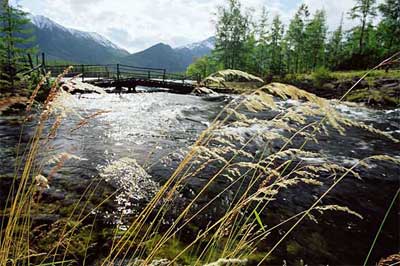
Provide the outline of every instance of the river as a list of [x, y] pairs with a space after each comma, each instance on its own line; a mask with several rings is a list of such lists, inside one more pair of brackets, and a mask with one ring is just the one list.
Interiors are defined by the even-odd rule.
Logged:
[[[158, 91], [157, 93], [117, 94], [72, 96], [65, 104], [71, 112], [65, 117], [51, 146], [43, 155], [45, 161], [50, 161], [42, 173], [48, 176], [54, 166], [50, 160], [61, 153], [74, 154], [52, 178], [49, 189], [44, 193], [43, 202], [51, 204], [58, 201], [63, 207], [78, 199], [92, 179], [101, 174], [106, 175], [108, 166], [125, 167], [133, 158], [144, 172], [140, 185], [130, 183], [129, 177], [135, 169], [119, 169], [117, 174], [106, 176], [107, 182], [112, 185], [111, 189], [122, 187], [124, 192], [113, 204], [109, 204], [103, 215], [112, 225], [118, 214], [113, 215], [113, 209], [129, 214], [135, 212], [151, 193], [151, 189], [156, 189], [166, 181], [183, 158], [189, 147], [210, 124], [227, 103], [239, 96], [229, 96], [213, 99], [189, 95], [178, 95]], [[307, 221], [293, 232], [273, 257], [276, 262], [288, 261], [294, 263], [301, 259], [307, 264], [353, 265], [362, 263], [388, 207], [399, 186], [400, 165], [387, 162], [375, 162], [359, 172], [361, 179], [353, 177], [346, 178], [324, 199], [323, 203], [347, 206], [361, 215], [362, 219], [344, 214], [329, 213], [321, 215], [318, 223]], [[311, 158], [316, 165], [328, 160], [349, 168], [359, 160], [372, 155], [383, 154], [400, 158], [400, 146], [385, 138], [359, 129], [349, 128], [343, 136], [337, 132], [318, 137], [320, 144], [308, 144], [309, 148], [323, 154], [323, 158]], [[17, 145], [20, 141], [21, 117], [2, 115], [0, 119], [0, 183], [0, 200], [5, 201]], [[266, 219], [266, 224], [274, 224], [309, 207], [326, 187], [318, 188], [298, 186], [282, 192], [270, 206]], [[361, 121], [400, 138], [400, 109], [388, 110], [375, 110], [363, 106], [339, 104], [336, 108], [340, 114], [355, 121]], [[372, 261], [376, 262], [381, 258], [399, 252], [399, 206], [397, 202], [386, 223], [372, 255]], [[246, 138], [254, 135], [261, 127], [250, 127], [224, 127], [226, 131], [232, 130]], [[204, 182], [193, 179], [186, 184], [191, 192], [199, 190]], [[32, 134], [32, 123], [25, 126], [21, 141], [26, 144]], [[74, 131], [81, 119], [100, 111], [105, 112], [88, 120], [87, 124]], [[298, 101], [289, 100], [279, 102], [280, 109], [299, 105]], [[263, 146], [259, 139], [251, 148], [255, 152]], [[276, 235], [271, 235], [272, 240], [282, 235], [285, 229]], [[209, 222], [196, 221], [200, 226]], [[259, 116], [268, 116], [272, 114], [265, 113]], [[213, 212], [219, 212], [218, 206]]]

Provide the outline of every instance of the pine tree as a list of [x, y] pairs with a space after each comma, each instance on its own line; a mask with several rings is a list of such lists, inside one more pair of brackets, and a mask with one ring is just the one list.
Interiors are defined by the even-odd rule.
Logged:
[[367, 31], [369, 25], [372, 18], [376, 16], [376, 0], [356, 0], [356, 5], [351, 9], [350, 14], [351, 19], [359, 19], [360, 21], [359, 32], [358, 44], [359, 48], [358, 52], [360, 55], [364, 53], [365, 48], [365, 44], [368, 33]]
[[306, 70], [314, 70], [318, 67], [325, 65], [325, 44], [327, 31], [326, 18], [326, 14], [324, 10], [317, 10], [312, 19], [307, 25], [305, 31], [306, 40], [305, 45], [306, 50], [308, 54], [305, 58], [306, 66]]
[[382, 19], [379, 26], [379, 30], [382, 34], [381, 41], [381, 45], [385, 48], [384, 57], [399, 50], [400, 50], [400, 0], [385, 0], [385, 2], [378, 6], [383, 18]]
[[34, 52], [34, 48], [27, 48], [34, 38], [29, 36], [32, 32], [27, 26], [30, 21], [27, 17], [27, 14], [21, 10], [10, 5], [7, 0], [4, 0], [0, 10], [0, 52], [1, 80], [6, 81], [5, 83], [12, 87], [14, 83], [17, 72], [24, 68], [24, 59], [27, 53]]
[[268, 12], [265, 7], [263, 7], [260, 22], [257, 28], [258, 39], [256, 51], [257, 64], [258, 66], [257, 74], [264, 75], [267, 70], [268, 70], [269, 66], [269, 49], [268, 44], [269, 40], [268, 17], [269, 16]]
[[333, 32], [329, 41], [327, 45], [327, 61], [329, 68], [334, 69], [336, 68], [343, 59], [344, 53], [344, 43], [343, 38], [344, 40], [343, 23], [343, 14], [341, 20], [340, 24], [337, 29]]
[[269, 38], [270, 39], [270, 43], [271, 65], [271, 73], [274, 75], [282, 74], [283, 70], [283, 54], [282, 56], [283, 48], [283, 44], [284, 26], [281, 20], [279, 15], [276, 15], [273, 20], [272, 22], [272, 26]]
[[244, 66], [248, 50], [248, 42], [251, 35], [250, 27], [251, 21], [250, 16], [243, 11], [239, 0], [228, 0], [228, 7], [219, 7], [218, 20], [216, 27], [216, 44], [215, 55], [225, 68], [238, 69]]
[[307, 5], [302, 4], [299, 8], [294, 17], [290, 22], [286, 36], [287, 48], [286, 52], [288, 68], [289, 72], [293, 72], [298, 73], [302, 71], [304, 62], [305, 52], [305, 27], [309, 14]]

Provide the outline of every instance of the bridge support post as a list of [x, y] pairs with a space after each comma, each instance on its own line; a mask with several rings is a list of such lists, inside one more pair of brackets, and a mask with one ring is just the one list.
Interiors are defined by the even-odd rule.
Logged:
[[45, 53], [42, 53], [42, 65], [45, 66], [46, 66], [46, 62]]
[[118, 83], [120, 79], [120, 66], [121, 65], [117, 64], [117, 79]]
[[84, 82], [85, 74], [85, 67], [82, 63], [81, 69], [82, 75], [82, 82]]
[[115, 87], [115, 92], [119, 94], [123, 93], [122, 92], [122, 86], [119, 85]]

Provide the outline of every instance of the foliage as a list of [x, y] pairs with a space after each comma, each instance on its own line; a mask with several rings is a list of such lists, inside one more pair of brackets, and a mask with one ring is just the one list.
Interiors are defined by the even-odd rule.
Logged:
[[[314, 14], [310, 14], [307, 4], [302, 4], [294, 15], [289, 24], [285, 27], [278, 15], [271, 19], [267, 8], [263, 8], [259, 19], [255, 19], [242, 9], [239, 0], [228, 0], [228, 7], [220, 7], [218, 15], [216, 31], [216, 48], [212, 56], [208, 58], [209, 62], [218, 63], [224, 68], [237, 69], [257, 75], [264, 78], [277, 75], [305, 73], [310, 73], [321, 67], [331, 70], [343, 70], [368, 69], [400, 50], [400, 1], [394, 0], [386, 0], [377, 7], [375, 0], [355, 0], [354, 6], [349, 12], [348, 18], [358, 22], [356, 26], [346, 32], [343, 27], [345, 18], [343, 14], [340, 25], [332, 31], [328, 30], [325, 10], [316, 10]], [[376, 24], [374, 19], [380, 11], [380, 22]]]
[[325, 46], [327, 31], [326, 20], [326, 16], [325, 11], [321, 10], [317, 10], [314, 16], [307, 25], [305, 30], [306, 41], [305, 48], [308, 54], [305, 58], [306, 66], [305, 66], [307, 70], [314, 70], [318, 67], [322, 67], [325, 63]]
[[384, 54], [388, 55], [392, 53], [396, 52], [400, 50], [400, 4], [398, 0], [385, 0], [385, 2], [379, 5], [379, 10], [383, 16], [382, 20], [378, 28], [378, 32], [380, 32], [380, 40], [381, 44], [385, 49]]
[[248, 46], [247, 44], [250, 40], [252, 32], [250, 26], [251, 21], [248, 14], [243, 11], [239, 0], [228, 0], [228, 7], [220, 6], [218, 12], [218, 20], [216, 28], [216, 46], [214, 54], [218, 61], [222, 64], [223, 68], [237, 69], [246, 64], [246, 57]]
[[221, 69], [222, 69], [216, 61], [211, 57], [206, 56], [201, 58], [196, 59], [194, 63], [189, 66], [186, 73], [188, 76], [198, 78], [196, 79], [200, 80], [204, 78]]
[[327, 68], [323, 67], [319, 67], [312, 73], [312, 77], [317, 86], [320, 86], [326, 82], [332, 79], [332, 77], [331, 73]]
[[296, 13], [294, 17], [290, 22], [285, 38], [286, 44], [286, 59], [288, 70], [288, 72], [292, 72], [297, 73], [305, 71], [304, 64], [304, 58], [307, 56], [305, 46], [305, 31], [306, 21], [309, 17], [309, 13], [307, 5], [302, 4]]
[[29, 44], [34, 40], [30, 37], [31, 31], [27, 26], [29, 19], [25, 16], [28, 14], [12, 6], [8, 2], [8, 0], [4, 0], [1, 4], [0, 15], [0, 62], [1, 74], [0, 78], [3, 82], [2, 83], [7, 87], [13, 87], [18, 71], [19, 73], [27, 65], [26, 55], [35, 51], [33, 48], [29, 48]]
[[358, 53], [362, 55], [365, 51], [364, 50], [366, 43], [365, 45], [365, 40], [368, 36], [368, 32], [367, 28], [371, 22], [371, 19], [375, 17], [377, 15], [376, 12], [376, 0], [356, 0], [356, 3], [349, 13], [351, 19], [359, 19], [360, 21], [358, 41], [359, 42], [358, 47]]
[[343, 58], [344, 54], [344, 40], [343, 21], [343, 15], [340, 24], [337, 29], [333, 32], [327, 44], [327, 55], [326, 62], [332, 69], [336, 69], [340, 62], [341, 58]]
[[271, 57], [270, 71], [271, 75], [278, 75], [283, 74], [283, 68], [284, 70], [283, 61], [283, 42], [284, 26], [281, 20], [279, 15], [276, 15], [273, 20], [271, 32], [269, 37], [270, 43], [270, 59]]

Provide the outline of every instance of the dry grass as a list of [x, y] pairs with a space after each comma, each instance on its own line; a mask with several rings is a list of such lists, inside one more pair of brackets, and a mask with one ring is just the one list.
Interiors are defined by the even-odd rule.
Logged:
[[[225, 192], [235, 185], [248, 180], [242, 193], [237, 192], [225, 213], [221, 213], [216, 221], [197, 236], [194, 241], [185, 247], [168, 265], [176, 263], [187, 253], [197, 249], [195, 265], [210, 263], [216, 258], [245, 259], [257, 250], [257, 244], [270, 233], [258, 229], [259, 222], [253, 217], [244, 214], [254, 212], [261, 213], [281, 190], [301, 183], [313, 186], [321, 186], [322, 182], [315, 179], [323, 172], [328, 172], [334, 182], [329, 188], [297, 221], [293, 229], [306, 217], [310, 216], [312, 211], [342, 211], [363, 218], [358, 214], [344, 206], [319, 206], [322, 199], [349, 174], [359, 177], [354, 170], [361, 162], [349, 169], [330, 162], [317, 166], [307, 164], [305, 159], [323, 155], [303, 150], [306, 142], [316, 140], [315, 135], [321, 131], [328, 132], [327, 125], [345, 135], [345, 127], [356, 126], [387, 137], [396, 142], [392, 137], [359, 123], [351, 123], [336, 112], [330, 102], [294, 87], [281, 84], [271, 84], [260, 89], [228, 105], [217, 118], [207, 131], [203, 132], [169, 180], [161, 189], [145, 209], [132, 224], [128, 231], [115, 242], [113, 249], [102, 265], [110, 265], [122, 256], [128, 260], [127, 253], [132, 260], [142, 258], [142, 265], [147, 265], [157, 258], [158, 252], [173, 239], [179, 235], [194, 220]], [[169, 209], [174, 207], [171, 203], [174, 197], [180, 195], [180, 189], [189, 178], [194, 178], [212, 163], [218, 163], [221, 167], [184, 207], [166, 231], [160, 231], [162, 221]], [[289, 110], [283, 110], [272, 119], [266, 120], [248, 119], [239, 109], [244, 108], [249, 111], [260, 112], [269, 109], [277, 109], [271, 93], [283, 98], [302, 99], [307, 100], [302, 107]], [[250, 127], [258, 124], [271, 127], [278, 126], [293, 135], [289, 138], [278, 133], [266, 132], [257, 132], [247, 140], [240, 135], [224, 130], [227, 126], [237, 125]], [[266, 142], [265, 151], [270, 141], [280, 139], [286, 141], [281, 149], [271, 154], [263, 154], [258, 158], [246, 149], [257, 138], [261, 138]], [[220, 178], [227, 178], [231, 183], [201, 208], [196, 208], [197, 203]], [[296, 135], [306, 139], [299, 149], [289, 148]], [[140, 247], [150, 240], [154, 234], [161, 234], [160, 238], [152, 243], [151, 247], [146, 246], [147, 253]], [[309, 124], [307, 118], [318, 114], [321, 118], [320, 122]], [[267, 254], [260, 264], [267, 258], [292, 230], [290, 230]], [[146, 219], [155, 208], [159, 210], [150, 222]], [[245, 157], [251, 160], [241, 161], [240, 157]], [[138, 243], [134, 247], [130, 246], [131, 242]], [[200, 245], [202, 241], [207, 241], [206, 245]], [[394, 160], [388, 156], [385, 160]], [[297, 123], [297, 127], [289, 126]], [[246, 169], [244, 174], [241, 169]]]
[[[133, 219], [127, 230], [122, 233], [117, 225], [112, 240], [112, 246], [107, 257], [101, 260], [101, 265], [174, 265], [185, 262], [194, 265], [243, 265], [255, 254], [263, 254], [258, 260], [258, 265], [262, 265], [288, 236], [304, 219], [315, 219], [312, 213], [331, 211], [345, 212], [360, 220], [364, 217], [345, 206], [322, 205], [321, 201], [344, 179], [350, 176], [358, 178], [357, 168], [368, 165], [369, 160], [384, 160], [398, 164], [400, 160], [384, 155], [371, 157], [359, 161], [349, 169], [328, 160], [319, 164], [311, 163], [310, 159], [324, 157], [318, 152], [305, 150], [307, 142], [318, 142], [316, 136], [334, 131], [345, 134], [348, 127], [357, 127], [397, 142], [392, 136], [361, 123], [348, 120], [335, 111], [335, 103], [288, 85], [273, 83], [250, 92], [228, 104], [215, 119], [209, 128], [203, 132], [185, 155], [182, 161], [170, 178], [157, 192], [147, 205]], [[100, 184], [92, 182], [73, 209], [69, 217], [54, 224], [50, 232], [56, 239], [46, 253], [36, 253], [29, 247], [31, 226], [30, 214], [35, 207], [38, 193], [47, 187], [53, 174], [61, 168], [65, 161], [74, 157], [66, 153], [53, 159], [56, 165], [50, 176], [45, 177], [41, 173], [43, 163], [37, 163], [36, 159], [43, 148], [54, 137], [61, 122], [71, 111], [62, 106], [60, 99], [68, 96], [57, 85], [67, 70], [55, 82], [42, 108], [35, 134], [22, 158], [18, 160], [19, 166], [15, 176], [15, 187], [9, 198], [9, 207], [5, 212], [8, 219], [1, 228], [0, 251], [0, 265], [31, 265], [33, 260], [43, 265], [67, 264], [76, 259], [73, 240], [82, 224], [92, 214], [83, 212]], [[307, 209], [268, 229], [264, 227], [261, 215], [277, 197], [281, 191], [300, 184], [324, 188], [324, 192]], [[192, 224], [204, 214], [229, 191], [232, 195], [225, 204], [225, 208], [215, 215], [208, 226], [197, 231], [190, 242], [178, 247], [175, 253], [164, 254], [165, 249], [191, 228]], [[188, 180], [197, 178], [204, 173], [210, 173], [201, 189], [181, 205], [177, 205]], [[289, 224], [291, 228], [268, 250], [259, 250], [260, 245], [268, 235]], [[223, 84], [225, 77], [234, 75], [246, 79], [263, 81], [258, 78], [239, 71], [228, 70], [217, 73], [207, 80]], [[300, 106], [284, 109], [279, 107], [276, 98], [302, 100]], [[57, 117], [46, 140], [42, 139], [45, 123], [51, 117]], [[272, 110], [276, 113], [272, 118], [254, 118], [251, 113], [262, 113]], [[83, 126], [91, 119], [104, 113], [100, 112], [83, 118], [73, 131]], [[232, 130], [239, 128], [250, 129], [260, 127], [246, 137]], [[92, 210], [94, 212], [120, 192], [116, 191]], [[205, 202], [201, 200], [215, 187], [219, 189]], [[163, 223], [170, 218], [171, 210], [175, 210], [171, 223], [166, 228]], [[277, 150], [271, 149], [271, 142], [282, 143]], [[256, 143], [261, 145], [256, 153], [250, 147]], [[83, 248], [86, 252], [91, 243], [89, 241]], [[96, 222], [95, 218], [90, 230], [90, 236]], [[322, 181], [318, 177], [322, 175], [329, 177]], [[310, 117], [319, 117], [310, 123]], [[295, 141], [301, 140], [300, 145], [294, 145]], [[221, 186], [221, 178], [227, 186]], [[218, 169], [211, 168], [217, 164]]]
[[0, 99], [0, 114], [4, 111], [8, 109], [10, 107], [16, 104], [26, 104], [28, 101], [29, 100], [25, 97], [18, 96], [14, 96], [12, 97], [8, 97]]

